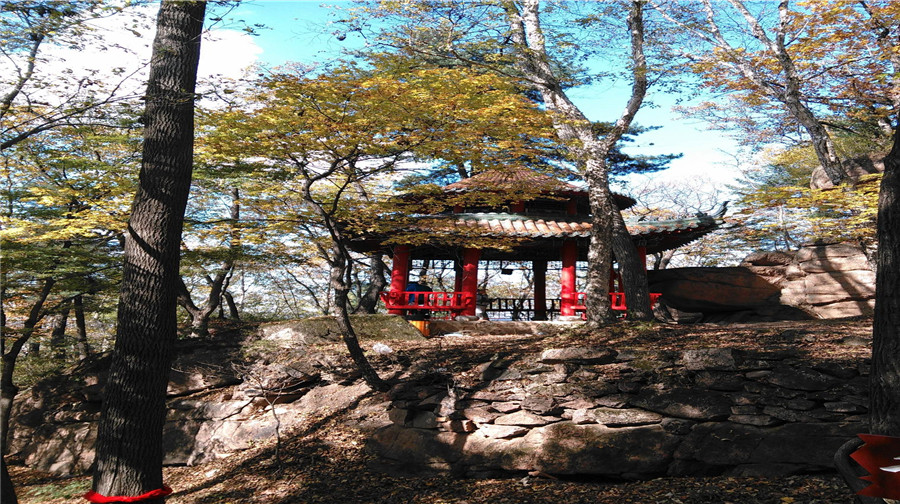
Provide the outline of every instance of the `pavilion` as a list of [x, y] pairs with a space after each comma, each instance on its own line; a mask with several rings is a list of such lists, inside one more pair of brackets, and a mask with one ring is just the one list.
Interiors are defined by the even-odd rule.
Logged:
[[[583, 315], [585, 294], [576, 290], [576, 262], [586, 261], [591, 232], [588, 190], [526, 168], [508, 170], [489, 170], [441, 188], [450, 203], [428, 215], [416, 215], [409, 226], [420, 232], [428, 232], [428, 243], [383, 245], [386, 236], [358, 240], [353, 247], [359, 251], [381, 250], [391, 253], [393, 260], [390, 288], [381, 296], [389, 313], [402, 314], [409, 310], [426, 310], [445, 313], [452, 318], [475, 315], [479, 263], [494, 261], [514, 261], [530, 263], [534, 276], [533, 298], [529, 308], [531, 320], [546, 320], [552, 316], [571, 317]], [[723, 210], [713, 215], [699, 214], [692, 218], [672, 220], [626, 220], [627, 227], [645, 264], [647, 255], [680, 247], [714, 230], [722, 223]], [[408, 289], [411, 260], [453, 260], [455, 272], [455, 289], [451, 292], [414, 292]], [[555, 299], [548, 308], [546, 286], [547, 266], [552, 260], [561, 262], [558, 308]], [[610, 292], [613, 309], [626, 310], [620, 276], [618, 282], [611, 281]], [[615, 193], [614, 199], [621, 211], [637, 203], [632, 198]], [[493, 200], [472, 197], [488, 193], [493, 194]], [[398, 229], [394, 241], [406, 230]], [[655, 301], [659, 294], [651, 294], [651, 301]]]

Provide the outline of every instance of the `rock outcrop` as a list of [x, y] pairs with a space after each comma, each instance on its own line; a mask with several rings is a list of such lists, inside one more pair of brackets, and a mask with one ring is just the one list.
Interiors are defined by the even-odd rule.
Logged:
[[[345, 409], [371, 390], [357, 381], [360, 376], [350, 362], [335, 355], [307, 351], [310, 345], [332, 343], [340, 339], [333, 320], [327, 317], [262, 325], [257, 334], [246, 338], [236, 335], [199, 340], [182, 340], [178, 342], [167, 393], [168, 416], [163, 435], [165, 465], [198, 464], [252, 447], [260, 442], [272, 439], [277, 431], [287, 432], [313, 415], [326, 416]], [[14, 403], [9, 453], [33, 469], [58, 474], [80, 473], [88, 470], [93, 463], [98, 421], [109, 358], [102, 358], [82, 365], [61, 376], [50, 378], [21, 393]], [[420, 333], [399, 316], [375, 315], [353, 319], [363, 341], [423, 339]]]
[[[885, 169], [883, 160], [887, 153], [875, 153], [870, 155], [847, 159], [843, 160], [842, 163], [846, 176], [850, 181], [855, 182], [865, 175], [883, 173]], [[810, 187], [813, 189], [826, 189], [834, 187], [834, 185], [822, 167], [818, 166], [813, 171], [810, 178]]]
[[764, 252], [750, 255], [737, 267], [713, 268], [679, 268], [647, 272], [651, 291], [662, 293], [663, 302], [676, 316], [681, 312], [702, 314], [703, 321], [790, 320], [809, 318], [827, 319], [871, 315], [874, 309], [875, 275], [863, 250], [857, 246], [848, 244], [807, 245], [795, 252]]

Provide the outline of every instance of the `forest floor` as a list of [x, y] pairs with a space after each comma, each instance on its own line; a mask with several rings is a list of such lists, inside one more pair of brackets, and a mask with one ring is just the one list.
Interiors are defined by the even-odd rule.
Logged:
[[[731, 504], [786, 503], [852, 504], [852, 494], [839, 477], [834, 473], [770, 478], [716, 477], [676, 478], [666, 477], [645, 481], [616, 481], [592, 479], [567, 480], [544, 476], [518, 476], [500, 479], [461, 479], [446, 475], [408, 477], [383, 473], [364, 448], [367, 435], [345, 422], [346, 411], [326, 418], [319, 418], [298, 431], [283, 434], [279, 447], [274, 441], [202, 466], [166, 468], [165, 481], [176, 490], [167, 500], [170, 504], [257, 503], [409, 503], [420, 504], [635, 503]], [[727, 347], [765, 350], [792, 349], [812, 359], [869, 359], [872, 320], [856, 320], [677, 326], [657, 324], [620, 324], [594, 334], [562, 334], [551, 336], [492, 336], [473, 338], [436, 338], [425, 341], [390, 343], [395, 350], [409, 356], [412, 362], [444, 363], [449, 369], [467, 367], [474, 355], [509, 351], [534, 352], [567, 344], [587, 345], [600, 343], [618, 348], [652, 348], [662, 350], [678, 350], [703, 347]], [[62, 478], [40, 474], [20, 466], [9, 468], [22, 504], [75, 502], [90, 486], [90, 476]], [[390, 361], [373, 360], [381, 372], [389, 373]]]

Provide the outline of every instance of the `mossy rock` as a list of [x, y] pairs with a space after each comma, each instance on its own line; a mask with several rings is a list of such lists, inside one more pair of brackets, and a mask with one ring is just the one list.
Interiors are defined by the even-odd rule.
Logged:
[[[262, 324], [259, 329], [260, 337], [264, 340], [271, 341], [281, 346], [294, 347], [299, 345], [304, 346], [319, 343], [337, 342], [341, 340], [341, 335], [335, 317], [326, 316]], [[403, 340], [419, 340], [425, 337], [402, 316], [381, 314], [371, 315], [350, 315], [351, 323], [360, 341]]]

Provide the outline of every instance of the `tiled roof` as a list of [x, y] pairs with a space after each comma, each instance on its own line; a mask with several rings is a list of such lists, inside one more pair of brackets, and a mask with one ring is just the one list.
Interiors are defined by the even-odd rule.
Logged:
[[[514, 190], [537, 191], [559, 195], [570, 195], [587, 198], [589, 193], [587, 188], [568, 183], [528, 168], [521, 167], [499, 170], [487, 170], [470, 177], [448, 185], [443, 188], [446, 192], [459, 193], [472, 191], [495, 190]], [[630, 207], [636, 203], [634, 199], [624, 195], [614, 193], [613, 195], [619, 208], [624, 209]]]
[[559, 180], [527, 168], [512, 168], [501, 170], [486, 170], [466, 179], [444, 186], [444, 190], [450, 192], [463, 192], [475, 190], [496, 189], [513, 189], [520, 188], [532, 190], [536, 188], [550, 192], [560, 192], [587, 193], [586, 189]]
[[[573, 238], [589, 238], [591, 231], [591, 221], [583, 219], [569, 219], [553, 217], [544, 218], [503, 213], [473, 213], [469, 214], [454, 214], [424, 217], [418, 222], [421, 227], [440, 227], [444, 233], [458, 231], [492, 237], [510, 237], [531, 239], [550, 238], [562, 239]], [[648, 249], [654, 252], [678, 247], [716, 229], [723, 219], [705, 215], [693, 218], [657, 221], [626, 221], [627, 229], [634, 239], [647, 243]]]

